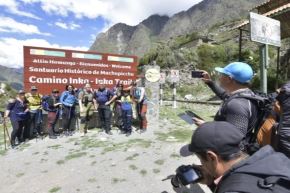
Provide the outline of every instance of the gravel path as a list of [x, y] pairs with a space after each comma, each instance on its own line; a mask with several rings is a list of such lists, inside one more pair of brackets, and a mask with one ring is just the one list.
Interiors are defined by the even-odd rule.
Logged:
[[[172, 174], [179, 165], [184, 164], [198, 163], [197, 157], [181, 158], [178, 154], [180, 148], [185, 142], [179, 142], [178, 136], [170, 135], [183, 126], [181, 125], [177, 126], [171, 123], [167, 120], [162, 120], [159, 124], [155, 123], [149, 124], [148, 132], [141, 134], [135, 131], [128, 137], [120, 134], [114, 129], [112, 137], [100, 132], [96, 129], [92, 130], [83, 138], [77, 133], [70, 137], [64, 137], [54, 140], [48, 138], [33, 140], [21, 145], [17, 149], [9, 150], [5, 154], [0, 156], [0, 169], [1, 173], [0, 178], [0, 193], [45, 193], [49, 192], [74, 193], [76, 192], [89, 193], [187, 193], [191, 192], [198, 193], [205, 193], [210, 192], [205, 186], [195, 185], [175, 190], [171, 187], [170, 180], [162, 180]], [[190, 138], [191, 129], [189, 125], [186, 129]]]

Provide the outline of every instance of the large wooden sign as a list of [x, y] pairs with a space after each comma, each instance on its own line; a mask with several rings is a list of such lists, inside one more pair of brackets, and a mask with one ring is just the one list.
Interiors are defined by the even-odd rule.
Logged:
[[52, 89], [56, 88], [62, 92], [67, 84], [72, 84], [77, 88], [82, 88], [86, 83], [90, 83], [94, 89], [98, 88], [98, 84], [104, 84], [111, 89], [119, 80], [125, 85], [129, 85], [132, 81], [136, 79], [138, 62], [136, 56], [129, 56], [112, 54], [108, 54], [70, 50], [56, 49], [36, 47], [28, 47], [24, 46], [24, 87], [27, 92], [30, 88], [33, 85], [37, 86], [40, 93], [46, 94], [50, 93]]

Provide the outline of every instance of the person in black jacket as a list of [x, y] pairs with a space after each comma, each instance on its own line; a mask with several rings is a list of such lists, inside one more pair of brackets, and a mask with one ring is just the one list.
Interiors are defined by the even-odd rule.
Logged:
[[195, 132], [192, 136], [191, 143], [182, 147], [179, 153], [183, 156], [188, 156], [195, 153], [200, 160], [201, 165], [193, 165], [192, 167], [202, 172], [202, 177], [199, 183], [207, 184], [215, 193], [263, 193], [261, 192], [290, 193], [290, 160], [282, 153], [275, 152], [271, 146], [265, 146], [251, 156], [249, 156], [243, 152], [244, 148], [241, 142], [243, 135], [237, 130], [233, 124], [221, 121], [214, 121], [202, 124]]
[[4, 117], [5, 119], [8, 117], [10, 118], [13, 129], [11, 135], [11, 145], [13, 149], [17, 144], [16, 143], [16, 137], [17, 139], [19, 144], [29, 138], [29, 130], [28, 126], [29, 112], [28, 102], [25, 97], [25, 92], [21, 89], [18, 93], [17, 97], [14, 99], [10, 99], [6, 109]]
[[[215, 121], [226, 121], [231, 123], [239, 129], [242, 134], [247, 135], [248, 131], [254, 128], [258, 120], [258, 110], [256, 104], [250, 100], [242, 97], [236, 97], [242, 94], [255, 95], [249, 88], [249, 84], [253, 77], [253, 70], [248, 64], [240, 62], [235, 62], [229, 64], [223, 68], [218, 67], [214, 69], [219, 73], [219, 85], [212, 80], [208, 73], [204, 71], [202, 80], [208, 85], [219, 98], [223, 100], [223, 102], [220, 108], [216, 114], [214, 118]], [[197, 118], [194, 118], [195, 122], [198, 126], [205, 122]]]
[[56, 133], [55, 126], [60, 115], [61, 105], [60, 101], [59, 100], [59, 92], [57, 89], [53, 89], [52, 92], [52, 94], [48, 97], [47, 101], [48, 105], [48, 115], [47, 126], [50, 140], [51, 139], [56, 139]]

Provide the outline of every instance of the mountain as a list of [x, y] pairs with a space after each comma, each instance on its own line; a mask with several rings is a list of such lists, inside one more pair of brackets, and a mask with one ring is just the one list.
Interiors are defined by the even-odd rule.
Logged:
[[22, 89], [23, 87], [23, 68], [11, 68], [3, 66], [0, 65], [0, 70], [1, 74], [0, 75], [0, 82], [6, 83], [10, 85], [13, 88], [17, 90]]
[[224, 23], [228, 21], [238, 20], [247, 16], [250, 9], [255, 6], [265, 1], [263, 0], [205, 0], [193, 6], [187, 10], [176, 14], [171, 17], [155, 15], [151, 16], [136, 26], [129, 26], [125, 24], [119, 23], [113, 26], [107, 31], [98, 35], [90, 50], [101, 52], [108, 52], [122, 54], [130, 54], [139, 56], [143, 56], [157, 41], [166, 41], [174, 37], [191, 33], [194, 31], [206, 33], [207, 29], [214, 25]]

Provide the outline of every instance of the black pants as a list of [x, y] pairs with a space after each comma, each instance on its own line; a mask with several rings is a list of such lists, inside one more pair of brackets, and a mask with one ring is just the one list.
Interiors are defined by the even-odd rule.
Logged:
[[101, 127], [107, 132], [111, 130], [111, 113], [110, 106], [102, 106], [98, 108], [98, 111], [101, 124]]
[[121, 131], [123, 123], [122, 116], [122, 110], [120, 105], [116, 105], [114, 109], [114, 122], [115, 126], [117, 126]]
[[75, 107], [71, 107], [65, 106], [63, 108], [62, 118], [63, 124], [63, 130], [66, 131], [71, 131], [73, 130], [73, 126], [75, 119], [76, 116], [75, 111]]
[[25, 120], [20, 121], [12, 120], [11, 119], [11, 123], [13, 128], [11, 135], [11, 145], [15, 145], [15, 143], [16, 137], [20, 143], [21, 142], [24, 140], [25, 140], [25, 135], [23, 138], [23, 133], [26, 129], [27, 131], [27, 121]]
[[29, 133], [29, 137], [32, 138], [34, 134], [41, 134], [42, 132], [42, 110], [38, 109], [40, 110], [38, 110], [34, 112], [30, 112], [29, 125], [29, 129], [30, 129]]

